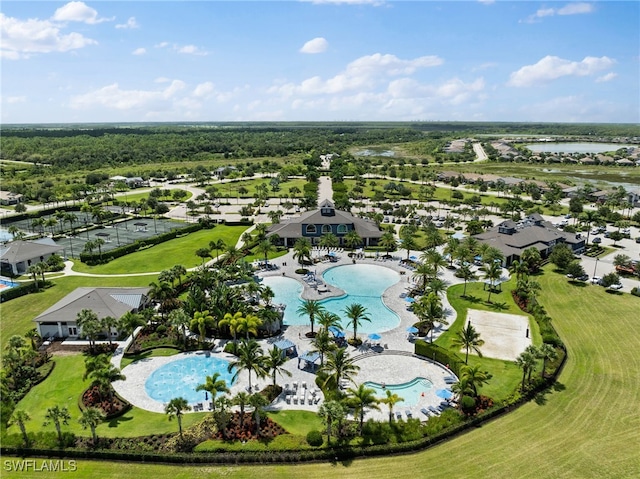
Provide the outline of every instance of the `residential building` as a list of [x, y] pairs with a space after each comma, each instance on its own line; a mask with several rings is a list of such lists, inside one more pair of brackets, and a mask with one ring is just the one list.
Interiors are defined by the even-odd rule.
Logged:
[[37, 240], [29, 241], [15, 240], [0, 246], [0, 262], [4, 268], [9, 268], [14, 275], [19, 275], [24, 274], [29, 267], [34, 264], [45, 261], [53, 254], [59, 254], [64, 257], [64, 247], [57, 245], [51, 238], [43, 238]]

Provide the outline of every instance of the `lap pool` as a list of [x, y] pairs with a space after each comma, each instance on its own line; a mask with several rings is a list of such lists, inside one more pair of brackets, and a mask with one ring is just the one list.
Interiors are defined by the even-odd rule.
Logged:
[[[399, 326], [400, 322], [399, 316], [385, 305], [381, 298], [384, 291], [400, 280], [400, 276], [397, 272], [382, 266], [362, 264], [337, 266], [329, 269], [322, 276], [324, 281], [345, 291], [346, 295], [336, 298], [330, 298], [320, 301], [324, 308], [342, 318], [342, 326], [348, 330], [347, 320], [343, 311], [353, 303], [359, 303], [365, 307], [371, 322], [363, 322], [358, 329], [358, 333], [366, 334], [391, 330]], [[274, 302], [286, 305], [284, 323], [288, 325], [309, 325], [309, 316], [297, 314], [297, 310], [302, 303], [301, 295], [303, 288], [300, 282], [292, 278], [274, 276], [263, 278], [263, 284], [270, 286], [274, 292]]]
[[167, 404], [172, 398], [183, 397], [190, 403], [205, 402], [205, 392], [195, 390], [198, 385], [205, 383], [207, 376], [211, 376], [216, 372], [220, 374], [220, 379], [225, 379], [229, 388], [232, 384], [233, 373], [227, 371], [229, 361], [218, 357], [195, 356], [176, 360], [162, 366], [157, 369], [150, 375], [145, 384], [145, 390], [150, 398]]
[[417, 405], [421, 397], [428, 391], [432, 389], [433, 385], [427, 378], [418, 377], [406, 383], [398, 384], [382, 384], [368, 381], [364, 383], [364, 386], [373, 390], [376, 397], [380, 399], [386, 398], [386, 391], [391, 391], [392, 394], [396, 394], [403, 399], [396, 404], [400, 407], [411, 407]]

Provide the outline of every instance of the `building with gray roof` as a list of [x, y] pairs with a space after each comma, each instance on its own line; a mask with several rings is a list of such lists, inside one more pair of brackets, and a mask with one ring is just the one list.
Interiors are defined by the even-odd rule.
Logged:
[[16, 275], [24, 274], [29, 267], [33, 264], [45, 261], [53, 254], [59, 254], [64, 255], [64, 247], [57, 245], [50, 237], [32, 241], [15, 240], [0, 247], [0, 262], [7, 267]]
[[501, 223], [483, 233], [473, 236], [478, 240], [500, 250], [505, 257], [504, 265], [508, 267], [513, 262], [520, 259], [520, 257], [525, 250], [532, 247], [538, 250], [543, 258], [547, 258], [557, 244], [563, 243], [570, 247], [574, 254], [581, 254], [585, 248], [585, 239], [579, 234], [565, 232], [557, 228], [551, 223], [545, 220], [538, 214], [533, 214], [518, 222], [508, 220]]
[[[149, 303], [148, 293], [150, 288], [146, 287], [139, 288], [97, 287], [82, 287], [75, 290], [46, 310], [34, 319], [38, 332], [43, 338], [56, 337], [77, 337], [83, 335], [77, 324], [78, 313], [86, 309], [93, 311], [99, 318], [112, 317], [119, 319], [128, 312], [137, 312], [146, 307]], [[114, 329], [108, 332], [111, 337], [118, 335], [118, 331]]]
[[362, 239], [365, 246], [375, 246], [383, 233], [374, 221], [367, 219], [359, 218], [346, 211], [337, 210], [332, 202], [326, 200], [320, 204], [318, 209], [306, 212], [296, 218], [292, 218], [270, 226], [267, 231], [267, 236], [278, 235], [280, 244], [289, 247], [293, 246], [296, 240], [300, 238], [308, 238], [312, 244], [317, 244], [323, 235], [331, 233], [338, 237], [342, 246], [344, 236], [354, 229]]

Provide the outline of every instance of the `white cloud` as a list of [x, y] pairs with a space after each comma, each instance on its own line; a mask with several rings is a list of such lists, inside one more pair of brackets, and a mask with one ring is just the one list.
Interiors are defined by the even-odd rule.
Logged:
[[3, 58], [12, 59], [28, 58], [31, 54], [40, 53], [63, 52], [82, 48], [89, 45], [97, 44], [97, 42], [76, 32], [65, 34], [60, 31], [62, 27], [48, 20], [30, 19], [23, 21], [0, 13], [0, 36], [2, 40], [0, 54]]
[[571, 15], [592, 13], [595, 9], [594, 5], [590, 3], [580, 2], [572, 2], [560, 8], [549, 7], [540, 9], [528, 17], [525, 21], [527, 23], [534, 23], [545, 17], [549, 17], [557, 15]]
[[394, 55], [377, 53], [375, 54], [361, 57], [348, 64], [345, 70], [332, 77], [325, 80], [318, 76], [307, 78], [298, 84], [288, 83], [270, 88], [270, 93], [278, 93], [285, 97], [297, 94], [309, 95], [336, 94], [352, 90], [372, 89], [378, 84], [384, 81], [385, 77], [413, 74], [418, 69], [441, 65], [444, 61], [436, 56], [425, 56], [416, 58], [412, 60], [402, 60]]
[[208, 97], [215, 92], [215, 85], [211, 82], [205, 82], [196, 86], [192, 94], [197, 97]]
[[326, 39], [322, 37], [318, 37], [313, 39], [306, 42], [300, 50], [301, 53], [314, 54], [325, 52], [328, 46], [328, 43]]
[[89, 24], [95, 24], [114, 20], [114, 18], [98, 18], [98, 12], [94, 9], [87, 6], [84, 2], [78, 1], [72, 1], [61, 7], [56, 10], [52, 18], [53, 20], [57, 21], [66, 22], [70, 21], [81, 22]]
[[117, 83], [112, 84], [96, 90], [72, 97], [71, 102], [71, 107], [75, 109], [87, 109], [99, 106], [110, 109], [123, 110], [163, 110], [172, 105], [174, 98], [178, 92], [185, 88], [185, 83], [180, 80], [173, 80], [166, 88], [159, 90], [127, 90], [121, 89]]
[[142, 47], [135, 49], [132, 53], [132, 55], [143, 55], [147, 53], [147, 52], [146, 48]]
[[9, 96], [7, 97], [2, 97], [2, 102], [9, 104], [12, 104], [23, 103], [27, 101], [27, 97], [25, 96]]
[[527, 65], [512, 73], [507, 84], [516, 87], [522, 87], [533, 86], [551, 81], [566, 76], [589, 76], [613, 66], [615, 61], [605, 56], [599, 58], [595, 57], [586, 57], [580, 62], [571, 61], [554, 56], [546, 56], [533, 65]]
[[189, 54], [201, 56], [205, 56], [209, 53], [205, 51], [194, 45], [187, 45], [180, 47], [176, 45], [174, 45], [174, 50], [175, 50], [179, 53], [185, 54]]
[[617, 74], [613, 72], [610, 72], [598, 78], [595, 81], [599, 83], [611, 81], [617, 77]]
[[136, 17], [130, 17], [125, 24], [116, 24], [115, 27], [117, 29], [136, 29], [140, 27], [135, 18]]
[[156, 48], [165, 48], [169, 46], [169, 42], [163, 41], [165, 42], [161, 42], [153, 46]]

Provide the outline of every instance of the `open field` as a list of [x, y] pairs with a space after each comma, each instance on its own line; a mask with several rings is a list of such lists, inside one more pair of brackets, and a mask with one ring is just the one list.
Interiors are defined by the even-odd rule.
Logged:
[[[175, 265], [180, 264], [188, 268], [199, 266], [203, 261], [194, 253], [200, 248], [208, 248], [209, 242], [215, 240], [222, 239], [226, 245], [235, 245], [242, 233], [247, 229], [243, 226], [216, 225], [213, 229], [205, 229], [151, 247], [113, 260], [103, 265], [90, 266], [79, 262], [74, 263], [74, 270], [85, 273], [104, 274], [122, 274], [160, 271], [170, 268]], [[211, 253], [215, 255], [215, 250]]]
[[[568, 348], [569, 358], [555, 389], [509, 414], [448, 442], [423, 452], [399, 457], [379, 458], [340, 463], [245, 467], [172, 466], [139, 464], [116, 464], [97, 461], [79, 461], [75, 478], [106, 478], [130, 475], [177, 479], [207, 477], [252, 478], [258, 477], [323, 479], [339, 476], [344, 479], [370, 477], [395, 479], [399, 477], [432, 477], [465, 478], [469, 477], [514, 478], [636, 478], [640, 467], [637, 445], [640, 440], [640, 417], [636, 411], [640, 396], [640, 360], [637, 336], [630, 334], [637, 326], [638, 298], [627, 295], [611, 295], [602, 288], [588, 286], [584, 288], [573, 287], [562, 275], [554, 273], [547, 267], [544, 275], [537, 277], [542, 287], [541, 301], [547, 309]], [[4, 477], [40, 477], [40, 472], [5, 473]], [[49, 477], [66, 477], [67, 473], [51, 473]]]

